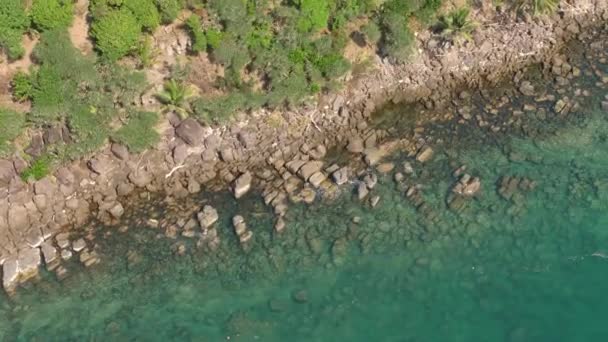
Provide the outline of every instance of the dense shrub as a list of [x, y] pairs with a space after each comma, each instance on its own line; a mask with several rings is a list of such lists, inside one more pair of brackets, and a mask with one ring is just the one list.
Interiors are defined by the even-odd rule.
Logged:
[[158, 121], [158, 117], [157, 113], [151, 112], [136, 112], [129, 116], [128, 122], [112, 134], [113, 139], [118, 142], [122, 143], [128, 147], [131, 152], [138, 153], [156, 144], [159, 139], [159, 135], [154, 127]]
[[156, 6], [155, 2], [152, 0], [124, 0], [122, 8], [126, 8], [130, 10], [133, 14], [141, 26], [145, 29], [149, 31], [153, 31], [159, 25], [161, 20], [160, 15]]
[[11, 88], [13, 96], [17, 101], [21, 102], [27, 100], [31, 98], [33, 94], [33, 86], [31, 77], [27, 74], [20, 71], [15, 74], [11, 82]]
[[74, 13], [73, 0], [33, 0], [31, 11], [32, 20], [36, 28], [40, 30], [47, 30], [59, 28], [64, 28], [70, 26], [72, 22]]
[[103, 57], [111, 61], [115, 61], [131, 52], [136, 47], [141, 31], [141, 26], [131, 11], [127, 9], [122, 9], [113, 11], [94, 22], [91, 29], [91, 34], [96, 43], [96, 47], [101, 53]]
[[407, 17], [392, 12], [385, 15], [382, 19], [382, 24], [384, 32], [384, 37], [381, 49], [384, 54], [400, 62], [406, 61], [413, 51], [413, 44], [415, 40], [413, 33], [410, 30], [407, 23]]
[[160, 11], [161, 23], [168, 24], [174, 21], [177, 17], [182, 7], [182, 4], [180, 0], [155, 0], [158, 7], [159, 13]]
[[200, 19], [197, 15], [193, 14], [186, 20], [186, 25], [190, 33], [192, 39], [192, 43], [191, 47], [192, 51], [197, 53], [205, 51], [207, 48], [207, 39], [203, 30]]
[[214, 29], [209, 29], [205, 31], [206, 40], [209, 47], [214, 50], [218, 48], [222, 42], [223, 35], [221, 31]]
[[25, 124], [25, 116], [21, 113], [20, 113], [6, 109], [0, 108], [0, 157], [4, 157], [11, 151], [12, 147], [12, 143], [15, 138], [21, 133], [23, 128]]
[[0, 3], [0, 49], [5, 51], [10, 59], [13, 60], [22, 57], [24, 50], [21, 44], [21, 38], [23, 33], [30, 24], [29, 18], [25, 11], [22, 0], [2, 0]]
[[328, 0], [297, 0], [296, 2], [300, 12], [300, 17], [297, 24], [300, 32], [316, 31], [327, 27], [330, 13], [329, 12]]
[[361, 32], [365, 35], [365, 38], [368, 44], [377, 44], [380, 40], [382, 37], [382, 33], [380, 27], [373, 21], [371, 21], [361, 28]]

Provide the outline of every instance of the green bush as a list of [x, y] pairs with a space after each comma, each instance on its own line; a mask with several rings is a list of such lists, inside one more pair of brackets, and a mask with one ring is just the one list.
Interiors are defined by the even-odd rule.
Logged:
[[141, 26], [148, 31], [152, 31], [159, 26], [161, 20], [160, 15], [157, 8], [155, 3], [151, 0], [124, 0], [123, 6], [121, 8], [126, 8], [130, 10], [133, 14]]
[[205, 31], [205, 34], [208, 46], [213, 50], [217, 49], [220, 45], [222, 43], [223, 35], [221, 31], [214, 29], [209, 29]]
[[164, 24], [168, 24], [174, 21], [177, 17], [182, 7], [181, 0], [156, 0], [157, 5], [160, 13], [161, 21]]
[[17, 101], [22, 102], [27, 100], [31, 98], [33, 94], [33, 86], [31, 77], [27, 74], [20, 71], [14, 75], [11, 83], [11, 87], [13, 96]]
[[187, 19], [186, 24], [188, 28], [192, 39], [192, 43], [191, 50], [197, 53], [205, 51], [207, 48], [207, 39], [203, 30], [201, 22], [199, 16], [194, 14]]
[[475, 25], [469, 17], [470, 11], [468, 8], [461, 8], [452, 11], [445, 15], [440, 18], [438, 27], [444, 35], [449, 35], [455, 37], [462, 37], [466, 39], [470, 39], [470, 34], [474, 31]]
[[6, 51], [8, 58], [13, 60], [23, 57], [24, 51], [21, 42], [22, 35], [31, 23], [25, 11], [22, 0], [2, 0], [0, 3], [0, 49]]
[[327, 27], [330, 13], [329, 12], [329, 8], [327, 0], [297, 0], [296, 2], [300, 12], [299, 19], [297, 25], [299, 31], [302, 32], [318, 31]]
[[394, 13], [387, 13], [382, 19], [382, 23], [384, 31], [384, 37], [381, 48], [384, 54], [400, 62], [403, 62], [407, 60], [413, 51], [413, 45], [415, 38], [413, 34], [410, 30], [407, 24], [407, 18], [401, 15]]
[[112, 11], [92, 24], [91, 33], [96, 42], [96, 47], [101, 53], [103, 57], [111, 61], [115, 61], [126, 55], [136, 47], [141, 31], [141, 26], [132, 12], [126, 9]]
[[112, 136], [115, 141], [122, 143], [128, 147], [131, 152], [137, 153], [141, 152], [150, 147], [154, 146], [159, 140], [159, 135], [154, 127], [158, 121], [158, 117], [157, 113], [151, 112], [137, 112], [130, 116], [128, 122], [115, 132]]
[[6, 109], [0, 108], [0, 157], [6, 156], [11, 150], [13, 141], [16, 137], [20, 135], [25, 125], [25, 116], [21, 113], [20, 113]]
[[73, 20], [74, 8], [72, 0], [33, 0], [31, 11], [32, 20], [36, 28], [40, 30], [48, 30], [58, 28], [64, 28], [70, 26]]
[[379, 26], [373, 21], [371, 21], [361, 28], [361, 32], [365, 35], [366, 40], [368, 44], [377, 44], [380, 40], [382, 37], [382, 32]]
[[52, 160], [50, 156], [42, 156], [34, 161], [28, 168], [21, 173], [21, 177], [25, 182], [31, 179], [38, 180], [42, 179], [50, 173], [52, 166]]

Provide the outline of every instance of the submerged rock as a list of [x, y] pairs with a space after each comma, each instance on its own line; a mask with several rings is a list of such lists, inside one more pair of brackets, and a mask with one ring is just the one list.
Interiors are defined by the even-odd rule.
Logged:
[[460, 179], [458, 183], [456, 184], [452, 190], [456, 194], [469, 197], [476, 195], [480, 191], [481, 187], [481, 183], [480, 179], [476, 177], [472, 177], [468, 174], [464, 174]]

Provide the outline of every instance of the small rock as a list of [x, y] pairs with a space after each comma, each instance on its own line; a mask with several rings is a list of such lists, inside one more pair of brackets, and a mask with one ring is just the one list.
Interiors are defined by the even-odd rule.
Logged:
[[129, 158], [129, 154], [128, 149], [124, 146], [123, 145], [114, 143], [113, 145], [112, 143], [111, 149], [112, 153], [119, 159], [122, 160], [126, 160]]
[[47, 270], [51, 271], [52, 270], [59, 264], [57, 264], [58, 258], [58, 254], [56, 249], [49, 241], [42, 243], [41, 248], [42, 253], [45, 264], [46, 264]]
[[286, 225], [284, 219], [281, 217], [279, 217], [276, 222], [274, 228], [277, 233], [282, 233], [285, 229]]
[[404, 172], [409, 175], [413, 174], [414, 172], [413, 166], [412, 166], [410, 162], [405, 162], [403, 166], [404, 166]]
[[306, 290], [297, 290], [299, 291], [295, 291], [292, 296], [295, 302], [300, 303], [300, 304], [307, 303], [309, 299], [308, 298], [308, 294]]
[[368, 188], [369, 189], [371, 190], [372, 189], [377, 185], [378, 179], [376, 175], [374, 174], [368, 174], [364, 177], [363, 181]]
[[392, 163], [381, 163], [376, 168], [379, 173], [381, 173], [385, 174], [391, 172], [394, 168], [394, 164]]
[[247, 230], [246, 232], [239, 236], [239, 241], [241, 244], [245, 244], [251, 240], [253, 236], [253, 232], [251, 230]]
[[121, 217], [124, 213], [125, 210], [124, 209], [121, 203], [116, 203], [109, 211], [112, 216], [117, 219]]
[[370, 198], [370, 204], [372, 208], [375, 208], [378, 204], [380, 200], [380, 196], [376, 195]]
[[72, 256], [72, 252], [70, 250], [66, 249], [65, 249], [61, 251], [61, 256], [63, 260], [67, 260], [71, 258]]
[[364, 151], [364, 147], [362, 138], [356, 137], [351, 137], [349, 140], [347, 147], [347, 150], [352, 153], [360, 153]]
[[394, 175], [394, 180], [399, 183], [403, 181], [404, 181], [405, 177], [402, 173], [398, 172]]
[[79, 252], [86, 248], [86, 242], [82, 238], [73, 242], [72, 247], [73, 250], [78, 253]]
[[217, 210], [209, 205], [205, 205], [202, 211], [198, 213], [197, 217], [202, 228], [205, 229], [209, 228], [212, 225], [219, 219], [219, 216]]
[[309, 182], [313, 187], [318, 188], [325, 179], [327, 179], [327, 178], [324, 173], [319, 171], [320, 172], [317, 172], [310, 177]]
[[433, 156], [434, 152], [432, 148], [428, 146], [424, 146], [424, 147], [420, 149], [420, 150], [416, 156], [416, 160], [422, 163], [425, 163], [431, 160]]
[[364, 183], [359, 183], [357, 190], [359, 200], [361, 200], [365, 198], [369, 193], [369, 191], [367, 185]]
[[332, 174], [332, 177], [334, 181], [337, 185], [341, 185], [345, 184], [348, 180], [349, 169], [346, 166], [339, 169]]
[[311, 158], [316, 160], [320, 160], [324, 158], [327, 152], [327, 150], [325, 146], [323, 145], [318, 145], [318, 146], [308, 152], [308, 154]]

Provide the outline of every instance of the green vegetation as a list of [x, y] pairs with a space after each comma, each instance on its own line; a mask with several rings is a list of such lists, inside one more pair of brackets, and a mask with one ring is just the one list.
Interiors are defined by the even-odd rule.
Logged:
[[442, 34], [457, 38], [461, 37], [468, 40], [471, 34], [475, 28], [475, 25], [469, 17], [470, 11], [468, 8], [461, 8], [452, 11], [445, 15], [441, 17], [439, 23], [438, 28], [441, 30]]
[[174, 21], [177, 17], [182, 7], [182, 0], [155, 0], [161, 17], [161, 22], [164, 24], [168, 24]]
[[133, 14], [139, 23], [145, 30], [152, 31], [160, 24], [161, 19], [157, 7], [155, 3], [149, 0], [123, 0], [123, 8], [129, 9]]
[[33, 23], [38, 30], [49, 30], [59, 28], [64, 28], [70, 26], [73, 20], [73, 16], [74, 8], [72, 0], [33, 0], [31, 10], [31, 15]]
[[[191, 35], [192, 41], [192, 45], [191, 47], [192, 51], [197, 53], [205, 51], [207, 48], [207, 38], [204, 31], [203, 31], [200, 19], [197, 15], [192, 15], [186, 20], [186, 25]], [[218, 44], [217, 43], [216, 48]]]
[[534, 14], [539, 15], [537, 14], [542, 14], [546, 13], [553, 12], [557, 9], [560, 0], [528, 0], [528, 2], [531, 2], [531, 6], [533, 10]]
[[379, 26], [373, 21], [371, 21], [361, 28], [361, 32], [365, 35], [366, 40], [368, 44], [377, 44], [380, 40], [382, 37], [382, 32]]
[[31, 77], [27, 74], [21, 71], [16, 73], [13, 77], [11, 84], [12, 93], [14, 98], [19, 102], [23, 102], [29, 99], [33, 96], [33, 86]]
[[188, 101], [193, 97], [193, 93], [191, 89], [187, 85], [182, 82], [173, 79], [165, 83], [163, 91], [157, 95], [160, 101], [164, 104], [168, 106], [170, 110], [174, 110], [183, 117], [187, 116], [189, 104]]
[[22, 180], [27, 181], [31, 179], [38, 180], [42, 179], [51, 172], [53, 161], [52, 157], [45, 155], [33, 161], [29, 167], [20, 174]]
[[0, 157], [6, 156], [12, 149], [12, 143], [15, 138], [19, 136], [25, 125], [25, 116], [21, 113], [20, 113], [6, 109], [0, 108]]
[[22, 0], [2, 0], [0, 3], [0, 50], [4, 50], [6, 52], [9, 59], [14, 60], [20, 58], [24, 54], [24, 50], [21, 44], [21, 39], [23, 34], [30, 24], [30, 20], [25, 10]]
[[[97, 64], [95, 59], [84, 56], [72, 46], [65, 30], [52, 30], [44, 33], [34, 52], [39, 65], [32, 73], [32, 109], [27, 118], [35, 125], [48, 125], [58, 122], [65, 123], [69, 129], [71, 139], [73, 143], [65, 145], [47, 146], [47, 154], [49, 158], [58, 160], [73, 159], [96, 151], [114, 134], [117, 120], [129, 123], [133, 116], [138, 116], [134, 101], [145, 88], [145, 79], [143, 74], [131, 71], [125, 67], [109, 64]], [[143, 133], [138, 133], [137, 141], [145, 141], [144, 134], [151, 134], [152, 138], [156, 134], [144, 129]]]
[[120, 10], [112, 11], [92, 24], [91, 32], [91, 36], [95, 39], [96, 47], [100, 52], [103, 57], [113, 62], [126, 55], [135, 49], [141, 33], [141, 26], [133, 14], [127, 9]]
[[158, 121], [158, 114], [151, 112], [137, 112], [129, 116], [128, 122], [126, 123], [112, 135], [112, 139], [127, 146], [131, 152], [136, 153], [141, 152], [147, 148], [154, 146], [159, 141], [159, 135], [154, 128], [154, 127]]

